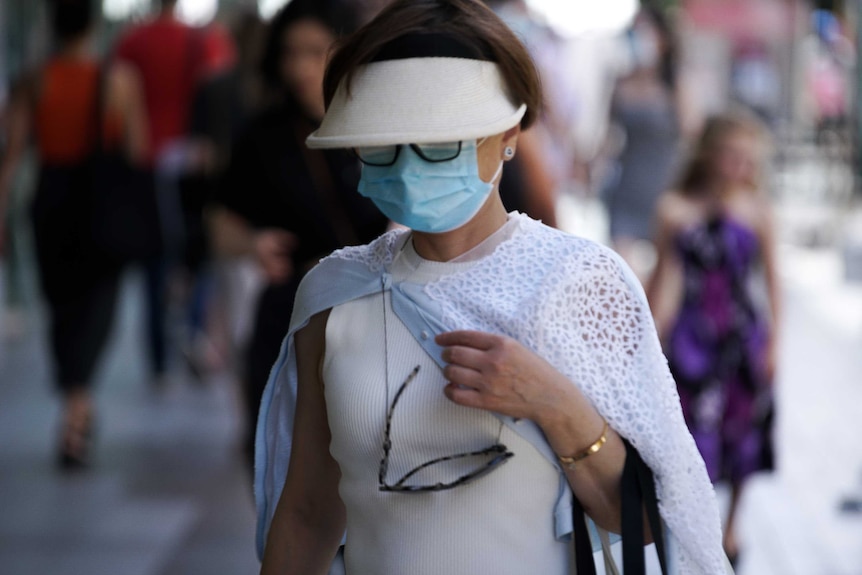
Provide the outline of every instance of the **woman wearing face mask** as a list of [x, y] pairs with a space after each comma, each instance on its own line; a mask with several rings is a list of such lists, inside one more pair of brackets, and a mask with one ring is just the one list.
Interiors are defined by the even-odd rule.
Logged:
[[[618, 257], [601, 246], [565, 234], [503, 208], [497, 184], [506, 161], [516, 154], [519, 132], [534, 120], [541, 97], [534, 67], [522, 45], [492, 12], [475, 0], [396, 0], [334, 52], [325, 78], [326, 117], [307, 141], [310, 148], [352, 148], [363, 163], [359, 190], [391, 218], [411, 229], [391, 231], [368, 245], [336, 251], [310, 272], [299, 289], [290, 330], [263, 397], [257, 439], [258, 542], [265, 573], [326, 573], [341, 541], [347, 574], [452, 573], [561, 574], [594, 572], [593, 551], [584, 514], [597, 528], [596, 546], [610, 546], [609, 532], [622, 532], [626, 574], [643, 573], [644, 507], [666, 573], [725, 573], [718, 514], [704, 466], [688, 433], [639, 283]], [[643, 479], [644, 506], [628, 497], [633, 468]], [[650, 502], [650, 493], [659, 495], [661, 514]]]

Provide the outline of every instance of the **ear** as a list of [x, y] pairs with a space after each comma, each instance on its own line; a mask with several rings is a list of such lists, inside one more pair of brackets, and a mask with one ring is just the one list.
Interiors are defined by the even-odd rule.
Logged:
[[501, 142], [501, 149], [502, 159], [505, 161], [509, 161], [514, 157], [517, 147], [517, 141], [521, 131], [520, 124], [517, 125], [504, 132]]

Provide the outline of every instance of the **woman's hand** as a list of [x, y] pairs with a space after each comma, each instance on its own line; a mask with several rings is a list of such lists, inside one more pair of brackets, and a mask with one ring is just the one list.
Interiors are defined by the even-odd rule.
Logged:
[[[446, 396], [457, 404], [492, 411], [513, 417], [530, 419], [541, 428], [551, 448], [556, 454], [568, 456], [579, 453], [596, 441], [603, 427], [602, 418], [588, 400], [573, 383], [542, 358], [511, 338], [477, 331], [455, 331], [436, 336], [436, 342], [444, 348], [442, 357], [448, 364], [444, 369], [444, 375], [450, 383], [443, 389]], [[625, 460], [625, 448], [619, 436], [611, 429], [606, 432], [607, 441], [600, 451], [584, 459], [573, 469], [566, 469], [566, 475], [570, 485], [586, 511], [600, 527], [619, 533], [620, 507], [619, 484]]]
[[[448, 364], [444, 369], [444, 375], [450, 383], [443, 389], [446, 396], [457, 404], [487, 410], [517, 418], [530, 419], [540, 427], [552, 450], [557, 454], [569, 456], [579, 453], [596, 441], [605, 423], [590, 402], [573, 383], [542, 358], [511, 338], [477, 331], [455, 331], [436, 336], [436, 342], [444, 348], [442, 357]], [[619, 533], [620, 515], [619, 483], [625, 459], [625, 447], [617, 434], [611, 428], [606, 435], [607, 441], [600, 451], [583, 460], [573, 469], [565, 469], [568, 481], [587, 512], [599, 526]]]
[[257, 232], [254, 239], [254, 252], [269, 282], [275, 284], [282, 283], [288, 280], [294, 271], [292, 265], [291, 254], [295, 248], [297, 241], [296, 236], [285, 230], [270, 228]]
[[564, 415], [573, 401], [573, 395], [579, 393], [573, 384], [546, 361], [512, 338], [478, 331], [454, 331], [436, 336], [436, 342], [444, 348], [442, 357], [448, 364], [444, 369], [444, 375], [450, 383], [443, 389], [446, 396], [457, 404], [491, 411], [517, 418], [524, 418], [532, 420], [541, 426]]

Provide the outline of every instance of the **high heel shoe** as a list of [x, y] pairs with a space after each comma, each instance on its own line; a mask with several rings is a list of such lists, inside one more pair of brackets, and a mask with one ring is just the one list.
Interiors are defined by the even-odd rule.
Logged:
[[58, 465], [62, 471], [72, 471], [81, 470], [89, 467], [90, 462], [93, 433], [92, 417], [88, 414], [83, 420], [76, 422], [66, 418], [60, 436], [58, 448]]
[[737, 569], [739, 562], [739, 550], [728, 553], [727, 554], [728, 561], [731, 567], [735, 570]]
[[724, 548], [728, 561], [735, 571], [738, 566], [740, 558], [740, 549], [735, 543], [729, 547], [725, 542]]

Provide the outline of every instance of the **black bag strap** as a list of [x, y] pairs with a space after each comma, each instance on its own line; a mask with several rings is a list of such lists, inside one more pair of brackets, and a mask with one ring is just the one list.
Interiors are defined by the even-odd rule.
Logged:
[[660, 517], [654, 477], [650, 469], [642, 460], [638, 452], [627, 442], [627, 449], [631, 451], [639, 462], [637, 466], [639, 483], [640, 483], [652, 536], [662, 571], [666, 575], [669, 573], [664, 535], [663, 525]]
[[625, 441], [626, 451], [626, 458], [621, 483], [621, 497], [623, 561], [625, 574], [633, 573], [640, 575], [645, 574], [644, 543], [643, 516], [643, 500], [636, 458], [639, 459], [629, 443]]
[[[645, 575], [643, 513], [645, 509], [663, 574], [668, 575], [668, 571], [665, 542], [658, 506], [654, 480], [651, 470], [643, 461], [636, 449], [627, 441], [623, 439], [626, 449], [626, 460], [620, 485], [623, 556], [623, 566], [625, 575]], [[592, 548], [582, 506], [573, 492], [573, 525], [576, 569], [578, 575], [597, 575]]]
[[663, 532], [658, 507], [653, 475], [636, 450], [629, 442], [624, 440], [626, 451], [626, 461], [621, 482], [623, 561], [625, 573], [639, 575], [645, 573], [643, 517], [643, 512], [645, 509], [662, 571], [666, 575], [668, 572]]
[[577, 575], [596, 575], [596, 568], [594, 560], [592, 546], [586, 524], [584, 511], [577, 497], [572, 492], [573, 524], [573, 533], [575, 553], [576, 571]]

